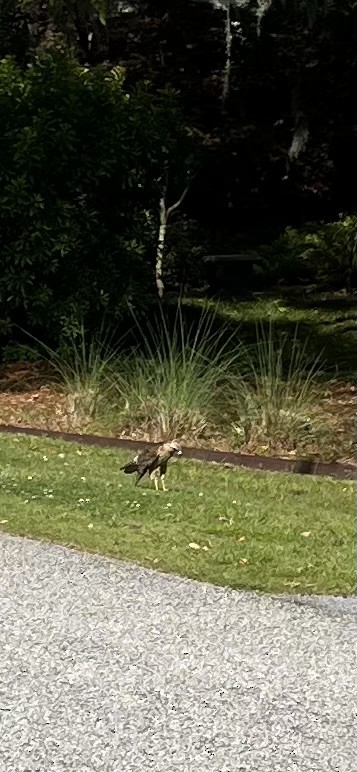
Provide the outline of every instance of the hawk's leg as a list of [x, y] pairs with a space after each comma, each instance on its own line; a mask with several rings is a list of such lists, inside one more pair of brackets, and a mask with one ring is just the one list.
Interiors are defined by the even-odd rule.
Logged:
[[165, 477], [165, 476], [163, 473], [160, 478], [161, 480], [163, 492], [164, 491], [166, 492], [168, 490], [165, 486], [165, 481], [164, 483]]
[[159, 470], [155, 469], [150, 475], [150, 479], [154, 481], [156, 491], [160, 490], [159, 489], [158, 482]]

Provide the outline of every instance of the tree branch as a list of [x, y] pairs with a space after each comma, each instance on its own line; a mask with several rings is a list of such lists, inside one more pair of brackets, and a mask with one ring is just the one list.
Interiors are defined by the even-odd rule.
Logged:
[[159, 204], [159, 229], [156, 253], [155, 272], [156, 285], [157, 287], [159, 298], [162, 299], [164, 293], [163, 270], [163, 266], [165, 247], [167, 223], [170, 215], [181, 205], [189, 189], [190, 184], [189, 182], [180, 197], [174, 204], [169, 207], [166, 207], [166, 196], [168, 183], [168, 179], [166, 175], [166, 183], [163, 184]]
[[166, 209], [166, 220], [170, 216], [172, 212], [178, 208], [182, 203], [184, 199], [188, 192], [190, 186], [190, 182], [186, 187], [178, 200], [172, 205]]

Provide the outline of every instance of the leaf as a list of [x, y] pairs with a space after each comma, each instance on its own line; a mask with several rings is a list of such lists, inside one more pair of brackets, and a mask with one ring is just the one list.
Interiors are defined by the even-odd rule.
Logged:
[[311, 531], [303, 531], [305, 532], [301, 532], [301, 536], [305, 538], [310, 536], [311, 535]]
[[197, 550], [201, 549], [200, 545], [199, 545], [196, 543], [192, 542], [188, 544], [189, 548]]
[[239, 536], [235, 537], [235, 540], [238, 542], [244, 542], [246, 538], [247, 537], [243, 536], [237, 537]]
[[249, 561], [245, 558], [241, 558], [239, 561], [239, 564], [242, 565], [246, 564]]

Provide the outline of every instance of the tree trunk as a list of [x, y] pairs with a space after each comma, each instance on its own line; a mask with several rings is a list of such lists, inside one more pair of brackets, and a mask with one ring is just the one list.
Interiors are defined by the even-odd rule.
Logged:
[[164, 291], [163, 274], [163, 264], [167, 226], [168, 220], [172, 213], [174, 211], [181, 205], [189, 189], [189, 183], [186, 187], [178, 200], [172, 205], [166, 208], [166, 200], [167, 182], [162, 191], [162, 194], [159, 203], [159, 229], [156, 253], [155, 276], [159, 299], [162, 299]]
[[165, 200], [165, 194], [163, 194], [159, 203], [159, 223], [160, 221], [157, 245], [155, 271], [156, 285], [159, 298], [162, 299], [164, 291], [163, 274], [163, 263], [165, 243], [167, 222], [167, 214]]
[[226, 9], [225, 30], [226, 54], [226, 58], [223, 82], [222, 95], [222, 102], [224, 106], [229, 95], [230, 87], [231, 64], [232, 54], [232, 42], [231, 19], [231, 12], [230, 3], [229, 1]]

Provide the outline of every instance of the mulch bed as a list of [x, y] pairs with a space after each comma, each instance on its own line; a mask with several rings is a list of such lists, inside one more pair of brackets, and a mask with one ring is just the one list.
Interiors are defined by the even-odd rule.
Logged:
[[[52, 368], [44, 362], [38, 363], [16, 363], [0, 367], [0, 413], [1, 431], [18, 432], [39, 436], [46, 436], [89, 444], [133, 450], [149, 444], [149, 439], [141, 434], [126, 437], [119, 431], [107, 432], [116, 436], [102, 436], [107, 430], [92, 424], [76, 426], [72, 424], [68, 412], [68, 400], [54, 380]], [[325, 398], [317, 408], [333, 423], [335, 436], [338, 440], [338, 447], [344, 448], [344, 439], [347, 437], [346, 450], [338, 456], [339, 460], [328, 463], [321, 460], [299, 459], [291, 454], [288, 458], [280, 458], [278, 449], [274, 455], [259, 455], [260, 448], [256, 448], [258, 455], [254, 455], [255, 447], [247, 453], [236, 453], [229, 448], [229, 444], [218, 437], [210, 440], [205, 448], [189, 446], [185, 448], [185, 457], [193, 459], [256, 469], [264, 469], [274, 471], [287, 471], [306, 474], [327, 475], [341, 479], [355, 479], [356, 469], [350, 438], [355, 423], [356, 401], [356, 386], [336, 381], [329, 382]]]

